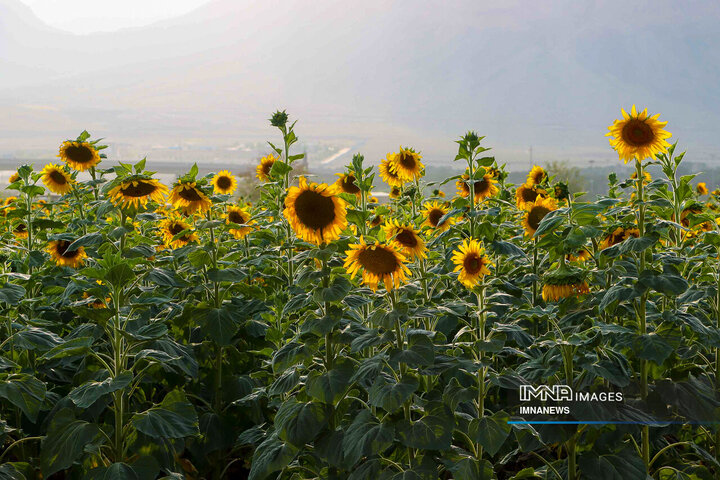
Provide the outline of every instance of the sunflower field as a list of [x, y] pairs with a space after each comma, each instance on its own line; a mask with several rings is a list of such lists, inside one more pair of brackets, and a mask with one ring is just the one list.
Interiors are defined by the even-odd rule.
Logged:
[[[0, 479], [333, 479], [366, 480], [500, 479], [705, 480], [720, 478], [720, 192], [676, 172], [684, 156], [672, 143], [664, 121], [634, 107], [609, 127], [608, 137], [622, 171], [634, 165], [633, 175], [610, 174], [607, 194], [591, 199], [569, 189], [541, 167], [533, 167], [524, 183], [514, 186], [479, 134], [470, 131], [456, 141], [459, 174], [440, 183], [425, 182], [422, 153], [408, 146], [388, 155], [375, 168], [358, 153], [331, 185], [298, 175], [295, 124], [280, 110], [269, 120], [277, 133], [256, 171], [260, 184], [252, 203], [237, 197], [238, 180], [229, 170], [200, 176], [197, 166], [166, 187], [142, 160], [132, 166], [105, 158], [105, 147], [86, 132], [61, 144], [58, 161], [38, 170], [23, 164], [11, 179], [2, 211], [0, 298]], [[381, 189], [390, 192], [389, 201], [377, 201]]]

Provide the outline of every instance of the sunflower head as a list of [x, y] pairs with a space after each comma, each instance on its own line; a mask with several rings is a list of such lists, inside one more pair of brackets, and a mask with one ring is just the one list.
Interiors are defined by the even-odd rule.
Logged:
[[575, 297], [589, 293], [589, 288], [585, 278], [585, 272], [577, 268], [569, 267], [562, 267], [557, 270], [545, 276], [542, 296], [545, 301], [558, 301], [565, 298]]
[[532, 167], [532, 168], [528, 175], [527, 179], [526, 184], [531, 186], [541, 184], [543, 180], [547, 177], [547, 173], [545, 171], [542, 167], [536, 165]]
[[75, 250], [68, 250], [68, 248], [72, 243], [72, 241], [64, 240], [55, 240], [50, 242], [46, 248], [46, 251], [50, 254], [56, 265], [77, 268], [83, 264], [84, 260], [87, 256], [83, 246], [79, 247]]
[[600, 250], [613, 246], [623, 241], [628, 238], [632, 237], [636, 238], [639, 237], [639, 229], [633, 227], [617, 226], [606, 235], [604, 239], [600, 242], [599, 247]]
[[400, 248], [405, 257], [411, 260], [418, 258], [427, 258], [425, 242], [420, 236], [418, 231], [408, 224], [401, 224], [395, 219], [390, 219], [383, 228], [386, 237], [390, 243]]
[[680, 223], [685, 227], [690, 227], [690, 219], [687, 217], [690, 215], [699, 215], [703, 213], [703, 205], [698, 203], [693, 203], [687, 207], [683, 209], [680, 215]]
[[614, 121], [612, 125], [608, 127], [609, 132], [606, 134], [612, 147], [618, 152], [619, 158], [626, 163], [633, 158], [639, 161], [648, 158], [653, 158], [658, 154], [665, 152], [670, 145], [666, 140], [672, 134], [662, 129], [668, 124], [658, 120], [659, 114], [649, 116], [646, 109], [639, 113], [633, 104], [630, 115], [621, 108], [623, 119]]
[[368, 225], [371, 227], [376, 227], [382, 223], [383, 219], [381, 215], [377, 214], [373, 216], [371, 220], [369, 220]]
[[222, 170], [213, 176], [211, 183], [212, 183], [215, 194], [232, 194], [237, 188], [237, 181], [230, 171], [226, 170]]
[[555, 199], [549, 197], [547, 198], [540, 198], [531, 204], [526, 204], [526, 212], [523, 221], [523, 225], [527, 236], [533, 236], [537, 230], [543, 218], [552, 211], [557, 210], [557, 204]]
[[26, 224], [21, 222], [17, 224], [13, 230], [13, 233], [15, 237], [20, 239], [24, 239], [28, 238], [29, 235]]
[[581, 263], [586, 261], [591, 258], [592, 258], [592, 254], [590, 252], [587, 248], [583, 248], [578, 251], [572, 254], [568, 254], [566, 257], [568, 261]]
[[203, 213], [209, 210], [213, 203], [197, 182], [183, 179], [177, 181], [169, 195], [169, 199], [175, 208], [183, 211], [188, 214], [192, 214], [196, 212]]
[[516, 204], [519, 209], [524, 209], [528, 204], [532, 204], [539, 198], [544, 198], [546, 194], [545, 190], [538, 188], [533, 185], [524, 184], [517, 188], [515, 195], [516, 199]]
[[398, 177], [404, 181], [411, 181], [419, 178], [423, 175], [424, 166], [421, 161], [422, 156], [417, 152], [410, 148], [401, 147], [399, 152], [394, 154], [389, 166]]
[[399, 187], [393, 186], [392, 188], [391, 186], [391, 190], [389, 193], [389, 198], [394, 199], [396, 199], [400, 197], [402, 193], [402, 191]]
[[262, 158], [256, 168], [256, 177], [261, 181], [266, 182], [270, 181], [270, 176], [272, 168], [274, 164], [280, 158], [273, 154], [270, 154]]
[[449, 211], [449, 209], [446, 205], [438, 203], [437, 201], [425, 203], [423, 212], [422, 213], [425, 219], [423, 225], [427, 226], [435, 231], [440, 232], [446, 231], [451, 225], [455, 223], [455, 219], [452, 217], [442, 220], [442, 217], [446, 215]]
[[194, 232], [192, 226], [184, 220], [174, 215], [172, 215], [161, 222], [160, 227], [164, 244], [172, 249], [176, 249], [198, 241], [198, 237]]
[[128, 176], [118, 180], [108, 193], [109, 197], [114, 204], [124, 209], [133, 208], [138, 209], [147, 205], [148, 201], [152, 201], [162, 206], [165, 202], [165, 196], [169, 190], [157, 180], [147, 175], [137, 174]]
[[445, 192], [439, 189], [433, 189], [432, 194], [432, 196], [441, 198], [445, 198]]
[[58, 157], [62, 159], [69, 167], [79, 171], [85, 171], [97, 165], [101, 160], [99, 152], [93, 144], [85, 141], [68, 141], [63, 142], [60, 147]]
[[472, 186], [474, 194], [474, 199], [476, 203], [493, 196], [497, 194], [499, 190], [496, 185], [497, 181], [490, 173], [485, 173], [482, 178], [471, 183], [468, 173], [464, 173], [456, 182], [457, 193], [464, 198], [468, 197]]
[[55, 164], [47, 164], [40, 173], [42, 181], [49, 190], [54, 193], [60, 195], [64, 195], [70, 192], [75, 181], [67, 171], [65, 168]]
[[361, 189], [359, 187], [356, 183], [356, 178], [353, 173], [345, 173], [341, 174], [337, 174], [339, 177], [335, 184], [339, 188], [340, 192], [353, 195], [360, 197], [361, 193]]
[[[646, 171], [643, 171], [643, 185], [646, 185], [652, 181], [652, 178], [650, 173]], [[637, 173], [636, 171], [631, 174], [630, 179], [636, 181], [637, 181]]]
[[696, 187], [696, 192], [697, 190], [698, 195], [707, 195], [709, 191], [707, 187], [705, 182], [699, 182]]
[[381, 161], [380, 165], [378, 167], [379, 172], [382, 180], [386, 182], [389, 186], [398, 188], [402, 186], [405, 182], [403, 178], [402, 178], [396, 173], [395, 169], [392, 165], [395, 160], [395, 153], [388, 153], [385, 159]]
[[363, 284], [369, 286], [373, 291], [377, 290], [378, 284], [382, 281], [387, 291], [398, 287], [408, 279], [409, 270], [404, 263], [406, 259], [397, 246], [393, 244], [366, 244], [362, 236], [359, 244], [350, 244], [350, 250], [346, 251], [346, 258], [344, 266], [352, 279], [361, 270]]
[[493, 264], [485, 254], [485, 250], [477, 239], [465, 240], [453, 253], [452, 260], [455, 265], [454, 271], [459, 273], [458, 280], [468, 288], [472, 288], [478, 284], [484, 276], [491, 273], [489, 267]]
[[8, 183], [11, 184], [12, 184], [20, 180], [20, 176], [19, 176], [18, 172], [14, 172], [9, 178]]
[[245, 225], [238, 228], [230, 228], [230, 233], [237, 239], [243, 238], [254, 229], [251, 225], [257, 223], [253, 220], [251, 220], [251, 215], [247, 209], [243, 207], [230, 205], [227, 209], [226, 214], [224, 215], [227, 224], [232, 224]]
[[297, 236], [304, 240], [317, 245], [337, 239], [341, 233], [347, 226], [345, 201], [337, 196], [338, 187], [333, 185], [309, 183], [302, 175], [299, 180], [299, 186], [289, 187], [285, 202], [284, 215], [291, 225]]
[[569, 189], [567, 184], [562, 182], [558, 182], [554, 187], [554, 195], [557, 200], [567, 200], [569, 197]]

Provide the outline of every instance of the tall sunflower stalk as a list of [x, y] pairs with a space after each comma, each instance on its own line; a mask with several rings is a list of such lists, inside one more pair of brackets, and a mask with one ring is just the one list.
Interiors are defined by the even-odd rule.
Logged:
[[[644, 178], [642, 161], [666, 152], [671, 145], [665, 140], [672, 135], [663, 129], [667, 123], [658, 120], [659, 114], [649, 116], [646, 109], [639, 113], [634, 104], [630, 113], [622, 110], [623, 119], [614, 121], [607, 134], [610, 144], [619, 153], [619, 158], [626, 163], [630, 160], [635, 160], [636, 178], [636, 191], [637, 205], [636, 214], [640, 238], [645, 235], [645, 219], [646, 207], [644, 201]], [[636, 315], [638, 323], [638, 332], [641, 336], [647, 333], [646, 305], [647, 301], [647, 290], [640, 297], [636, 307]], [[642, 400], [646, 401], [648, 393], [648, 362], [644, 359], [640, 359], [640, 391]], [[642, 426], [642, 437], [641, 454], [646, 467], [650, 466], [650, 453], [649, 426]], [[642, 274], [646, 268], [646, 252], [642, 251], [638, 259], [638, 275]]]

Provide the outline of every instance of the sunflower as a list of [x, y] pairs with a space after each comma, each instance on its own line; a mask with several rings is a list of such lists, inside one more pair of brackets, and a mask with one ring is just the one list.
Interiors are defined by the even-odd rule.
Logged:
[[605, 135], [611, 137], [609, 141], [611, 145], [618, 153], [620, 159], [626, 163], [632, 159], [642, 160], [648, 158], [654, 158], [656, 154], [665, 152], [670, 145], [666, 140], [672, 134], [662, 129], [668, 124], [658, 120], [659, 114], [649, 116], [646, 109], [638, 113], [634, 104], [629, 115], [623, 108], [622, 110], [623, 120], [614, 120], [613, 125], [608, 127], [609, 132]]
[[13, 234], [14, 234], [16, 238], [23, 239], [28, 238], [29, 235], [26, 224], [22, 223], [19, 223], [13, 230]]
[[444, 192], [444, 191], [438, 189], [434, 189], [432, 193], [432, 196], [443, 198], [446, 196]]
[[272, 168], [274, 164], [280, 158], [272, 154], [270, 154], [260, 159], [260, 163], [256, 166], [256, 177], [260, 180], [264, 182], [270, 181], [270, 173]]
[[600, 250], [610, 247], [619, 243], [630, 237], [639, 237], [639, 229], [635, 228], [627, 228], [620, 226], [615, 228], [612, 232], [607, 235], [599, 245]]
[[[699, 215], [703, 213], [703, 209], [702, 204], [694, 203], [682, 210], [680, 217], [680, 223], [685, 227], [690, 227], [690, 221], [687, 217], [691, 214], [695, 215]], [[672, 218], [674, 222], [674, 214]]]
[[532, 185], [524, 184], [517, 188], [515, 195], [516, 197], [516, 204], [519, 209], [524, 209], [528, 204], [532, 204], [539, 198], [543, 198], [546, 194], [545, 190], [541, 189], [537, 189]]
[[557, 204], [554, 198], [540, 198], [532, 204], [526, 204], [526, 213], [523, 221], [523, 225], [527, 236], [533, 236], [537, 230], [543, 218], [552, 211], [557, 210]]
[[306, 241], [319, 245], [326, 242], [338, 239], [340, 234], [347, 226], [345, 201], [337, 197], [338, 187], [334, 185], [312, 183], [308, 184], [304, 176], [300, 176], [298, 187], [289, 187], [285, 202], [284, 215], [291, 225], [297, 236]]
[[161, 205], [165, 203], [165, 196], [168, 192], [167, 187], [161, 184], [158, 180], [145, 176], [136, 175], [123, 180], [110, 190], [108, 195], [114, 204], [123, 208], [146, 206], [148, 201], [153, 201]]
[[355, 177], [351, 172], [346, 174], [336, 174], [340, 177], [334, 184], [337, 185], [341, 192], [349, 194], [355, 195], [359, 198], [361, 195], [361, 189], [357, 186]]
[[347, 257], [343, 265], [352, 278], [362, 269], [362, 283], [368, 285], [373, 291], [377, 290], [378, 284], [381, 280], [388, 291], [398, 287], [408, 279], [409, 269], [404, 265], [405, 257], [400, 251], [398, 247], [392, 244], [381, 244], [377, 242], [373, 245], [367, 245], [361, 236], [360, 243], [348, 245], [351, 249], [346, 251]]
[[169, 199], [175, 208], [179, 209], [188, 214], [199, 212], [203, 213], [211, 208], [212, 202], [208, 197], [196, 184], [196, 182], [184, 181], [178, 181], [170, 192]]
[[392, 160], [389, 165], [390, 169], [403, 181], [409, 181], [417, 179], [421, 176], [424, 167], [420, 160], [422, 158], [420, 154], [411, 149], [403, 148], [401, 146], [400, 152], [393, 155]]
[[526, 185], [536, 185], [542, 183], [543, 179], [548, 175], [543, 168], [539, 166], [533, 166], [527, 177]]
[[399, 198], [402, 192], [400, 188], [395, 186], [393, 187], [392, 187], [390, 193], [389, 191], [389, 196], [391, 199], [395, 199]]
[[379, 204], [378, 198], [374, 196], [370, 196], [367, 200], [369, 206], [370, 205], [375, 204]]
[[589, 287], [584, 278], [585, 274], [582, 270], [570, 267], [561, 267], [556, 271], [547, 275], [545, 279], [542, 291], [542, 296], [545, 301], [558, 301], [562, 299], [586, 294], [590, 292]]
[[91, 297], [91, 295], [87, 292], [83, 292], [82, 297], [85, 300], [93, 298], [88, 304], [94, 309], [102, 309], [107, 308], [106, 301], [108, 304], [111, 300], [108, 296], [105, 303], [102, 300], [95, 297]]
[[45, 185], [50, 191], [59, 195], [64, 195], [71, 191], [73, 182], [75, 182], [70, 175], [63, 167], [55, 164], [47, 164], [41, 172], [42, 176], [42, 180]]
[[440, 232], [446, 231], [455, 221], [455, 219], [451, 217], [446, 219], [440, 223], [441, 218], [449, 212], [449, 208], [445, 205], [441, 204], [436, 201], [425, 203], [423, 213], [425, 220], [422, 224]]
[[[652, 178], [649, 172], [645, 171], [643, 171], [643, 175], [644, 179], [643, 181], [643, 185], [646, 185], [652, 181]], [[630, 175], [630, 179], [635, 180], [637, 180], [637, 172], [633, 172], [631, 176]]]
[[[476, 203], [481, 201], [485, 198], [491, 197], [497, 194], [499, 190], [496, 185], [497, 181], [493, 176], [486, 172], [481, 180], [475, 180], [473, 185], [474, 193], [474, 198]], [[464, 198], [470, 196], [470, 186], [469, 175], [466, 173], [461, 176], [456, 182], [457, 193]]]
[[573, 254], [566, 255], [567, 260], [573, 262], [584, 262], [592, 257], [590, 252], [587, 248], [583, 248]]
[[408, 224], [401, 224], [396, 220], [390, 219], [383, 228], [386, 236], [390, 243], [395, 245], [400, 248], [405, 257], [411, 260], [418, 258], [427, 258], [425, 242], [420, 236], [418, 231]]
[[232, 194], [236, 190], [237, 186], [237, 181], [230, 171], [226, 170], [222, 170], [215, 175], [212, 179], [212, 183], [214, 188], [214, 194]]
[[377, 214], [368, 222], [368, 223], [370, 227], [375, 227], [379, 225], [383, 222], [383, 219], [381, 215]]
[[46, 251], [50, 254], [57, 266], [67, 266], [77, 268], [82, 265], [83, 261], [87, 256], [83, 246], [79, 247], [75, 250], [67, 251], [72, 242], [65, 240], [55, 240], [50, 242], [46, 248]]
[[705, 182], [699, 182], [696, 187], [696, 192], [697, 190], [698, 195], [707, 195], [708, 193], [709, 192]]
[[70, 167], [79, 171], [85, 171], [97, 165], [101, 160], [100, 154], [94, 146], [87, 142], [69, 141], [65, 141], [60, 147], [58, 157], [62, 159]]
[[18, 173], [16, 172], [9, 177], [8, 183], [10, 184], [14, 183], [19, 180], [20, 180], [20, 177]]
[[[169, 247], [175, 249], [188, 245], [189, 243], [198, 241], [198, 236], [193, 232], [190, 224], [175, 216], [171, 216], [161, 222], [160, 227], [162, 233], [164, 244]], [[176, 238], [177, 235], [190, 229], [190, 232]]]
[[391, 187], [401, 187], [405, 183], [402, 178], [399, 177], [392, 166], [394, 159], [394, 153], [388, 153], [385, 159], [381, 161], [380, 165], [378, 167], [379, 172], [382, 179], [384, 181]]
[[489, 266], [494, 265], [485, 254], [485, 251], [478, 240], [473, 239], [471, 240], [465, 240], [453, 253], [452, 261], [456, 266], [453, 272], [459, 272], [458, 279], [462, 284], [471, 289], [478, 284], [482, 277], [490, 273]]
[[[251, 225], [256, 223], [253, 219], [251, 222], [251, 215], [246, 208], [238, 206], [228, 206], [227, 212], [224, 216], [227, 224]], [[249, 226], [244, 226], [237, 228], [232, 228], [228, 231], [236, 238], [239, 239], [244, 237], [252, 231], [253, 227]]]

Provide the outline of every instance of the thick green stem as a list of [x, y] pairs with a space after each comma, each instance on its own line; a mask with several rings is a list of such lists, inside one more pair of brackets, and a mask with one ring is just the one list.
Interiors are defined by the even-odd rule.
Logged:
[[[639, 236], [643, 238], [645, 231], [645, 213], [643, 179], [643, 166], [641, 160], [636, 160], [636, 185], [638, 205], [637, 218]], [[646, 313], [647, 293], [643, 293], [640, 298], [637, 310], [638, 324], [638, 334], [643, 335], [647, 334]], [[646, 360], [640, 359], [640, 389], [641, 397], [644, 402], [647, 399], [648, 391], [648, 364]], [[649, 466], [650, 459], [649, 426], [643, 426], [642, 431], [642, 444], [641, 449], [644, 465]], [[646, 252], [644, 251], [639, 253], [639, 262], [638, 275], [642, 274], [646, 267]]]
[[[482, 364], [484, 357], [484, 352], [481, 348], [477, 358], [480, 365], [477, 373], [478, 387], [478, 395], [477, 402], [478, 418], [483, 418], [485, 411], [486, 383], [485, 384], [486, 368]], [[486, 338], [485, 325], [485, 304], [484, 300], [485, 288], [484, 284], [481, 284], [477, 293], [478, 310], [477, 315], [477, 333], [481, 342], [485, 342]], [[478, 462], [482, 461], [483, 451], [483, 446], [478, 443], [475, 448]]]

